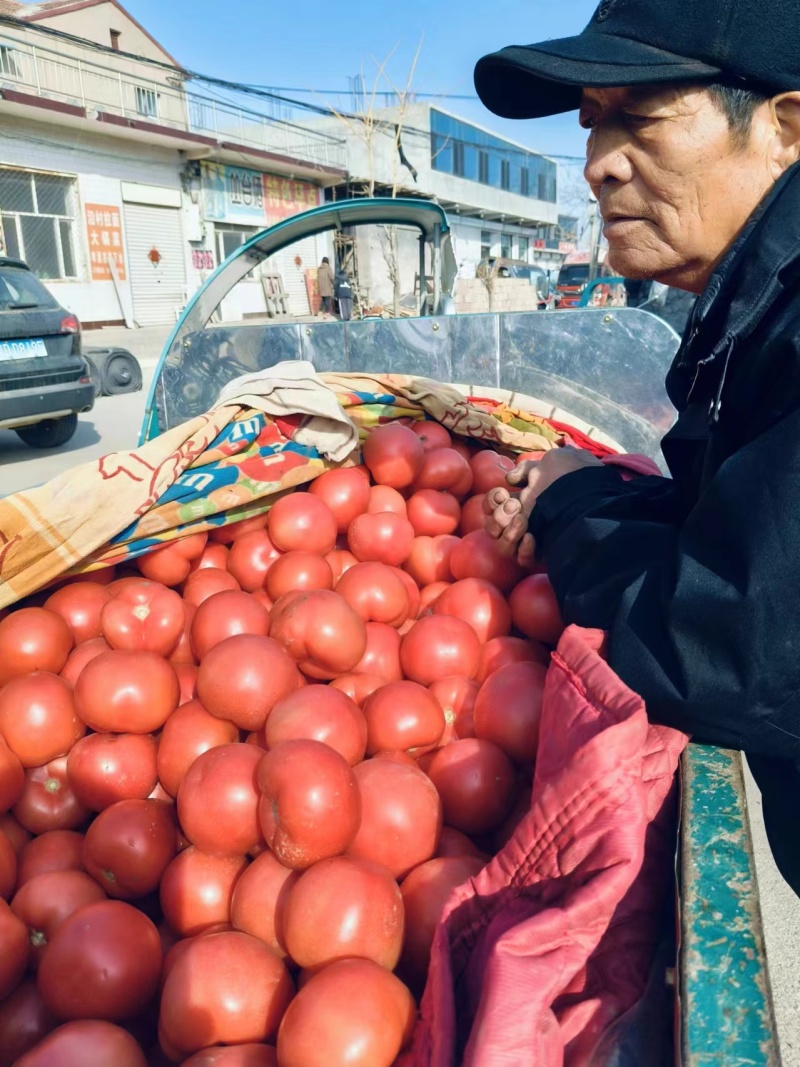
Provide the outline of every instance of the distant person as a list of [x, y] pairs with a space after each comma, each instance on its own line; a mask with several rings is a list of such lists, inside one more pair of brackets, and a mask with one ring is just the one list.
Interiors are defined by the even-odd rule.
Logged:
[[321, 300], [321, 313], [332, 314], [332, 303], [334, 292], [334, 275], [328, 257], [323, 257], [317, 272], [317, 280], [318, 290]]
[[352, 288], [347, 273], [341, 268], [337, 273], [335, 281], [335, 296], [338, 303], [340, 317], [342, 321], [349, 321], [352, 319], [353, 297]]

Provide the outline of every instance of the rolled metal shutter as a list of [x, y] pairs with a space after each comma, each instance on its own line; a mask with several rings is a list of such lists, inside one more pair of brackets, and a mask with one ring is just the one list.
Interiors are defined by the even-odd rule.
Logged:
[[[135, 322], [142, 327], [176, 322], [176, 310], [182, 308], [186, 299], [186, 275], [184, 246], [180, 210], [171, 208], [125, 203], [124, 208], [128, 267], [132, 294]], [[157, 249], [160, 259], [155, 265], [150, 258], [153, 249]]]

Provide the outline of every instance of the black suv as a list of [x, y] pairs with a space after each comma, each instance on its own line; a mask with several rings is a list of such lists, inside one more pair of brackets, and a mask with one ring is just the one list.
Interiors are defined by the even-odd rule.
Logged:
[[95, 388], [88, 366], [81, 353], [81, 328], [78, 319], [61, 306], [24, 263], [18, 260], [0, 257], [0, 428], [12, 428], [27, 445], [37, 448], [49, 448], [64, 445], [77, 430], [78, 414], [91, 410], [94, 404]]

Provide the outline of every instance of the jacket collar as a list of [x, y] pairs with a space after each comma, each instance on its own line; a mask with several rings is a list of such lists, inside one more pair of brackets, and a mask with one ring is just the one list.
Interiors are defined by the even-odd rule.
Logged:
[[722, 367], [711, 412], [717, 416], [726, 371], [735, 352], [757, 328], [777, 299], [787, 290], [796, 290], [800, 266], [800, 164], [796, 164], [782, 176], [758, 206], [713, 274], [696, 304], [681, 345], [667, 378], [667, 390], [674, 404], [680, 409], [686, 406], [704, 368], [719, 360]]

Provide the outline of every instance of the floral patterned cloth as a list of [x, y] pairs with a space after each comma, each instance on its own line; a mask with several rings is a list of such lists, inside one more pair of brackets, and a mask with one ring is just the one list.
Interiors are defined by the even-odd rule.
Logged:
[[[324, 460], [315, 448], [298, 444], [295, 438], [308, 416], [272, 417], [231, 402], [175, 428], [131, 451], [114, 453], [60, 475], [44, 485], [0, 500], [0, 607], [7, 606], [67, 574], [82, 573], [140, 555], [161, 543], [266, 511], [278, 495], [310, 481], [332, 466], [357, 463], [357, 450], [340, 465]], [[399, 375], [320, 374], [321, 385], [334, 391], [363, 440], [372, 427], [394, 420], [436, 419], [452, 432], [517, 452], [550, 450], [564, 440], [564, 434], [551, 427], [546, 420], [499, 405], [493, 408], [469, 401], [453, 387], [428, 379]]]

